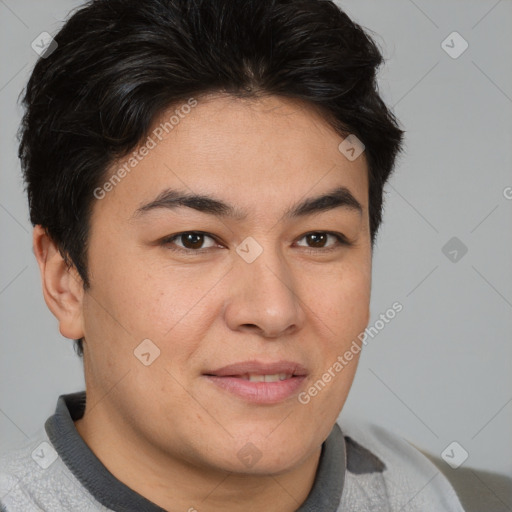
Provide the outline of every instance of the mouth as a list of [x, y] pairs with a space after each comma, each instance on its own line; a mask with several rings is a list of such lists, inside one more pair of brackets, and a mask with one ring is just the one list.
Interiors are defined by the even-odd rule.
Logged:
[[274, 404], [282, 402], [294, 396], [299, 390], [308, 375], [307, 369], [298, 362], [284, 361], [265, 363], [257, 361], [247, 361], [241, 363], [237, 363], [204, 373], [209, 382], [221, 390], [246, 402], [257, 404]]
[[233, 377], [240, 378], [247, 381], [252, 382], [274, 382], [281, 381], [292, 378], [295, 375], [291, 374], [282, 373], [270, 374], [260, 374], [250, 373], [252, 374], [236, 375], [231, 376]]

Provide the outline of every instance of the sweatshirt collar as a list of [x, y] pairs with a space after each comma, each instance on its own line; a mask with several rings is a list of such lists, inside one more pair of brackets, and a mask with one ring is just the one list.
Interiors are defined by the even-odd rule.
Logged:
[[[114, 511], [131, 512], [165, 512], [165, 510], [150, 501], [124, 484], [111, 473], [96, 456], [82, 438], [73, 423], [82, 417], [85, 411], [86, 397], [85, 391], [75, 393], [62, 395], [58, 399], [55, 413], [45, 422], [45, 429], [54, 447], [68, 468], [91, 495], [104, 506]], [[319, 510], [326, 512], [334, 512], [338, 510], [344, 485], [346, 462], [345, 440], [337, 422], [323, 445], [315, 479], [311, 490], [305, 502], [298, 508], [296, 512], [315, 512]]]

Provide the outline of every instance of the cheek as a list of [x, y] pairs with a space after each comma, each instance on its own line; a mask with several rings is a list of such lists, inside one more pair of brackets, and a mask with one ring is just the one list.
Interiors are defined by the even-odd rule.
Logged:
[[91, 247], [90, 267], [93, 271], [92, 293], [101, 307], [111, 314], [110, 321], [117, 325], [116, 327], [124, 329], [124, 338], [129, 332], [134, 339], [155, 338], [160, 339], [165, 332], [172, 328], [180, 311], [180, 306], [187, 301], [187, 289], [182, 286], [178, 272], [172, 269], [157, 268], [149, 258], [144, 258], [130, 240], [116, 239], [112, 233], [110, 237], [102, 236], [106, 240], [110, 240], [110, 247]]
[[370, 314], [369, 309], [371, 283], [367, 272], [349, 271], [342, 273], [322, 288], [322, 293], [317, 293], [314, 310], [318, 313], [317, 326], [326, 335], [317, 337], [315, 372], [301, 397], [301, 403], [311, 415], [317, 417], [320, 424], [329, 425], [336, 420], [347, 398], [355, 376], [361, 352], [361, 342], [358, 338], [367, 326]]
[[364, 276], [356, 275], [352, 279], [348, 279], [345, 286], [339, 293], [338, 297], [339, 301], [337, 311], [331, 311], [332, 318], [338, 331], [344, 333], [343, 339], [346, 340], [347, 336], [352, 339], [365, 329], [369, 320], [370, 313], [369, 309], [370, 301], [370, 283]]
[[316, 281], [321, 285], [314, 299], [314, 310], [320, 320], [317, 327], [326, 334], [317, 338], [317, 361], [314, 378], [311, 383], [313, 388], [306, 398], [311, 398], [311, 407], [327, 421], [332, 420], [339, 413], [347, 397], [355, 375], [361, 351], [360, 335], [366, 328], [370, 315], [369, 309], [371, 282], [370, 267], [358, 266], [349, 267], [347, 265], [327, 281]]
[[103, 332], [108, 332], [111, 349], [103, 348], [100, 350], [114, 352], [110, 355], [115, 358], [120, 345], [128, 346], [129, 354], [133, 359], [133, 351], [143, 339], [150, 339], [160, 350], [160, 362], [175, 370], [187, 367], [186, 363], [198, 349], [219, 312], [219, 293], [215, 285], [226, 271], [222, 269], [205, 272], [191, 266], [189, 268], [158, 264], [146, 260], [145, 264], [141, 264], [142, 258], [131, 260], [126, 256], [116, 265], [109, 265], [108, 273], [105, 269], [101, 273], [109, 278], [100, 279], [98, 271], [93, 295], [98, 301], [91, 301], [93, 310], [89, 314], [90, 334], [92, 339], [100, 339]]
[[337, 272], [331, 272], [327, 275], [312, 276], [306, 288], [310, 290], [309, 295], [313, 311], [322, 319], [331, 335], [335, 337], [337, 347], [347, 341], [351, 341], [353, 337], [358, 335], [366, 326], [369, 320], [369, 313], [371, 285], [371, 270], [369, 266], [340, 266]]

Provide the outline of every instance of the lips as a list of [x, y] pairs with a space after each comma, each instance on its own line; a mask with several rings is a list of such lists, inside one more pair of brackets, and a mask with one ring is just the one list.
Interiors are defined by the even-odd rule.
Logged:
[[257, 361], [248, 361], [229, 365], [203, 373], [206, 378], [217, 387], [248, 402], [260, 404], [273, 404], [281, 402], [296, 394], [298, 390], [302, 385], [308, 373], [305, 367], [299, 363], [290, 361], [282, 361], [265, 363]]
[[282, 361], [268, 363], [264, 363], [256, 361], [245, 361], [247, 362], [236, 363], [229, 365], [223, 367], [206, 373], [208, 375], [220, 377], [240, 377], [244, 375], [271, 375], [282, 374], [296, 376], [305, 376], [308, 372], [302, 365], [296, 362]]

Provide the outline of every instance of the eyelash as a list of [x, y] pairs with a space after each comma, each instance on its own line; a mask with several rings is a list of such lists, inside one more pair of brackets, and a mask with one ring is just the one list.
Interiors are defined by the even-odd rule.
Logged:
[[[203, 254], [216, 247], [211, 247], [204, 249], [190, 249], [177, 246], [171, 247], [170, 244], [183, 235], [191, 234], [200, 235], [204, 235], [219, 243], [214, 236], [206, 232], [200, 231], [186, 231], [166, 237], [160, 241], [160, 245], [165, 246], [170, 251], [183, 253], [188, 255], [197, 254]], [[336, 244], [333, 246], [325, 248], [314, 248], [300, 247], [308, 253], [316, 253], [320, 252], [327, 253], [342, 247], [349, 247], [353, 245], [342, 233], [327, 231], [312, 231], [304, 234], [297, 240], [301, 240], [311, 234], [324, 234], [333, 236], [336, 240]]]

